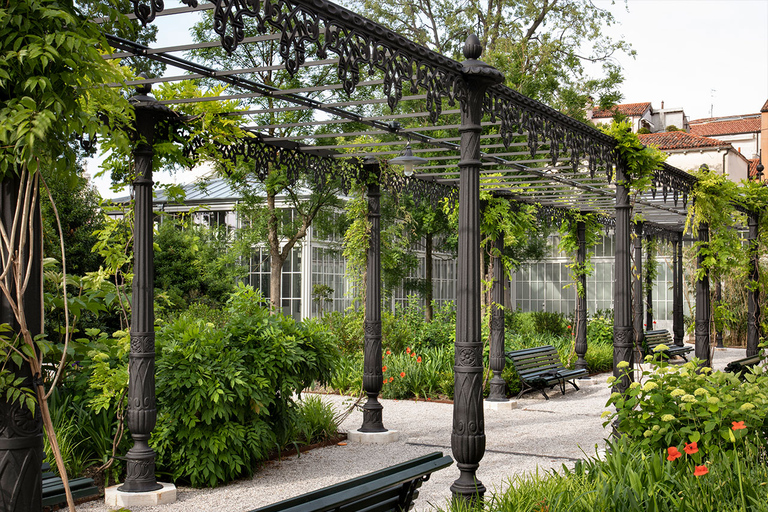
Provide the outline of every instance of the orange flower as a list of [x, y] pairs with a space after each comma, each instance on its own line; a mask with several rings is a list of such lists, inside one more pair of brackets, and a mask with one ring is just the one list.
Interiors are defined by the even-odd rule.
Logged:
[[394, 379], [394, 377], [390, 377], [389, 380], [389, 382], [392, 382]]
[[411, 353], [411, 348], [409, 347], [406, 348], [406, 353], [410, 353], [409, 354]]
[[386, 365], [382, 367], [382, 372], [386, 372], [387, 371], [387, 367]]
[[401, 372], [400, 375], [401, 378], [404, 378], [405, 376], [405, 372]]
[[415, 352], [411, 352], [410, 355], [410, 357], [414, 357], [416, 356]]
[[669, 447], [668, 449], [668, 453], [667, 460], [672, 461], [673, 461], [682, 456], [682, 453], [675, 447]]
[[569, 325], [568, 324], [567, 329], [571, 330], [573, 328], [571, 327], [573, 326]]
[[421, 356], [419, 356], [416, 361], [417, 363], [421, 363], [422, 361], [422, 360]]
[[705, 475], [709, 472], [707, 467], [703, 465], [701, 466], [697, 466], [695, 467], [694, 476], [698, 476], [697, 477]]
[[746, 427], [743, 421], [738, 422], [734, 421], [733, 423], [732, 421], [732, 430], [734, 430], [745, 429]]
[[387, 350], [386, 353], [386, 355], [391, 355], [391, 351], [389, 350]]
[[691, 443], [687, 443], [684, 448], [684, 450], [688, 455], [692, 455], [698, 452], [697, 442], [693, 442]]

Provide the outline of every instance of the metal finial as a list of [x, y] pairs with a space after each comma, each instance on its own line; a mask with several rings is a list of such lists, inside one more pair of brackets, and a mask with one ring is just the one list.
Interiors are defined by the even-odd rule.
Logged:
[[478, 37], [474, 34], [470, 34], [465, 43], [463, 50], [463, 54], [466, 59], [478, 59], [482, 54], [483, 48], [481, 43]]
[[[151, 92], [152, 87], [151, 83], [142, 84], [136, 85], [136, 91], [138, 94], [147, 95]], [[139, 74], [139, 78], [144, 79], [144, 80], [148, 79], [148, 75], [143, 72]]]

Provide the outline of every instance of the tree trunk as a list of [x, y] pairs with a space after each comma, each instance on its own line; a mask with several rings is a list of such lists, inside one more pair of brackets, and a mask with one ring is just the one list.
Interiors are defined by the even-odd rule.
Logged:
[[433, 236], [430, 232], [425, 235], [426, 242], [425, 255], [425, 292], [424, 296], [425, 300], [425, 318], [426, 322], [432, 322], [433, 318], [433, 308], [432, 304], [433, 298], [433, 257], [432, 253], [433, 249]]

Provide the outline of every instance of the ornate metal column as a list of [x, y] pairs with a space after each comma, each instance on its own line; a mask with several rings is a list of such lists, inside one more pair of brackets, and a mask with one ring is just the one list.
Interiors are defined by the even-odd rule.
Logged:
[[[614, 376], [619, 377], [623, 371], [617, 367], [621, 361], [627, 361], [632, 369], [634, 362], [631, 292], [630, 237], [630, 206], [628, 188], [625, 184], [628, 178], [622, 162], [616, 169], [616, 226], [615, 230], [616, 246], [615, 255], [614, 320]], [[623, 378], [617, 381], [614, 389], [619, 392], [624, 392], [628, 387], [632, 376], [630, 372], [629, 378]]]
[[[717, 348], [724, 348], [723, 341], [722, 322], [720, 326], [716, 326], [716, 335], [715, 340]], [[716, 284], [715, 295], [715, 302], [717, 308], [722, 300], [722, 282], [718, 279]]]
[[141, 86], [129, 101], [134, 106], [136, 118], [136, 130], [139, 141], [134, 151], [135, 168], [134, 189], [134, 276], [132, 291], [132, 306], [130, 339], [128, 403], [125, 419], [135, 445], [126, 453], [126, 481], [118, 490], [125, 492], [148, 492], [162, 488], [155, 478], [155, 452], [147, 445], [157, 418], [155, 392], [155, 341], [153, 300], [154, 290], [152, 182], [152, 161], [156, 122], [170, 116], [174, 113], [150, 96], [151, 86]]
[[504, 246], [504, 234], [499, 234], [495, 242], [495, 248], [498, 253], [493, 258], [494, 279], [491, 292], [491, 298], [492, 302], [491, 309], [490, 334], [490, 368], [493, 374], [490, 384], [490, 392], [486, 400], [493, 402], [508, 402], [506, 395], [506, 382], [501, 376], [505, 366], [504, 341], [505, 330], [504, 319], [504, 271], [502, 261], [500, 256]]
[[450, 487], [454, 498], [468, 501], [481, 500], [486, 489], [475, 475], [485, 451], [485, 442], [482, 385], [483, 361], [482, 351], [480, 303], [481, 298], [479, 248], [480, 237], [479, 212], [480, 137], [484, 95], [488, 86], [499, 83], [504, 79], [501, 72], [478, 60], [482, 53], [482, 47], [476, 35], [470, 35], [465, 44], [463, 53], [466, 59], [463, 64], [464, 88], [461, 100], [461, 143], [459, 210], [459, 232], [457, 310], [454, 377], [454, 404], [451, 443], [452, 451], [461, 475]]
[[683, 256], [682, 252], [683, 244], [683, 234], [682, 231], [678, 233], [677, 238], [673, 244], [673, 333], [675, 346], [683, 346], [683, 339], [685, 334], [683, 308]]
[[[585, 357], [588, 348], [587, 341], [587, 319], [586, 274], [579, 272], [578, 277], [575, 319], [575, 351], [577, 355], [577, 360], [575, 364], [575, 369], [587, 369], [587, 363]], [[576, 258], [576, 264], [582, 270], [586, 260], [586, 243], [585, 224], [582, 220], [577, 223], [577, 230], [578, 246]]]
[[[710, 312], [711, 308], [710, 299], [710, 286], [708, 272], [701, 279], [697, 280], [696, 287], [696, 307], [695, 330], [695, 357], [705, 361], [704, 365], [711, 367], [710, 348]], [[699, 240], [702, 244], [706, 244], [709, 240], [709, 229], [707, 223], [702, 223], [699, 228]], [[701, 270], [704, 257], [700, 251], [698, 251], [697, 260], [697, 267]]]
[[[0, 403], [0, 512], [39, 512], [42, 508], [41, 462], [44, 456], [43, 447], [43, 431], [40, 408], [36, 404], [34, 414], [24, 405], [7, 401], [3, 392]], [[29, 270], [29, 281], [24, 297], [24, 309], [29, 330], [34, 337], [42, 332], [42, 230], [40, 219], [40, 209], [37, 205], [35, 217], [35, 233], [19, 259], [22, 264], [31, 260], [33, 265]], [[0, 220], [9, 236], [19, 240], [21, 226], [18, 222], [14, 235], [14, 215], [19, 196], [20, 178], [13, 174], [0, 182]], [[7, 323], [18, 333], [19, 327], [14, 314], [4, 294], [0, 293], [0, 323]], [[24, 379], [21, 386], [33, 389], [33, 376], [28, 364], [19, 367], [9, 360], [6, 368]], [[16, 288], [11, 270], [5, 277], [6, 284], [13, 293]], [[6, 262], [9, 255], [3, 250], [2, 260]]]
[[750, 258], [749, 286], [747, 295], [748, 307], [748, 321], [746, 355], [750, 356], [758, 354], [758, 345], [760, 337], [760, 318], [759, 295], [759, 288], [757, 284], [759, 280], [758, 228], [759, 216], [759, 212], [751, 212], [748, 216], [748, 229], [749, 227], [748, 239]]
[[634, 257], [635, 267], [632, 280], [633, 289], [632, 298], [634, 339], [635, 347], [639, 352], [642, 348], [644, 337], [643, 312], [643, 264], [642, 243], [643, 223], [638, 221], [635, 225], [634, 252]]
[[384, 432], [388, 430], [383, 426], [382, 412], [383, 407], [377, 398], [382, 388], [383, 375], [382, 368], [380, 275], [380, 206], [379, 165], [372, 157], [364, 162], [363, 175], [367, 177], [368, 219], [371, 227], [367, 259], [367, 269], [364, 334], [364, 363], [363, 386], [368, 398], [363, 408], [363, 422], [359, 432]]
[[654, 256], [653, 251], [653, 239], [652, 235], [646, 235], [646, 246], [647, 250], [646, 259], [646, 277], [645, 281], [646, 291], [645, 309], [646, 315], [646, 330], [653, 330], [653, 284], [650, 273], [652, 262]]

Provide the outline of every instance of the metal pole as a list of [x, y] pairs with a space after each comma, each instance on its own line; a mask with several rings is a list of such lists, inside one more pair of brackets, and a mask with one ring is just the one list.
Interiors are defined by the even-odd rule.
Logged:
[[126, 481], [118, 490], [125, 492], [149, 492], [163, 488], [155, 478], [155, 452], [149, 447], [148, 442], [157, 420], [155, 389], [155, 342], [153, 301], [154, 295], [154, 273], [152, 187], [152, 165], [155, 122], [173, 113], [149, 95], [150, 86], [137, 87], [137, 94], [129, 99], [135, 108], [137, 134], [140, 138], [134, 152], [135, 167], [134, 190], [134, 274], [132, 293], [130, 340], [128, 402], [126, 413], [126, 421], [135, 445], [126, 453]]
[[[717, 326], [716, 324], [716, 335], [715, 339], [717, 348], [724, 348], [723, 339], [723, 326], [721, 321], [721, 325]], [[715, 295], [715, 299], [716, 307], [720, 306], [722, 299], [722, 282], [718, 279], [716, 283]]]
[[646, 247], [647, 251], [646, 258], [646, 278], [645, 282], [646, 290], [646, 330], [654, 330], [653, 324], [654, 320], [653, 315], [653, 283], [651, 279], [651, 270], [652, 260], [654, 256], [653, 251], [653, 237], [650, 235], [646, 235]]
[[504, 234], [498, 234], [495, 243], [495, 249], [497, 253], [493, 257], [493, 266], [494, 278], [491, 293], [492, 299], [490, 329], [490, 368], [493, 374], [490, 384], [490, 392], [486, 400], [492, 402], [504, 402], [508, 401], [506, 394], [506, 382], [501, 376], [505, 366], [504, 339], [505, 332], [504, 317], [504, 271], [501, 256], [504, 246]]
[[581, 270], [578, 275], [575, 321], [575, 351], [577, 355], [577, 360], [575, 364], [575, 369], [587, 369], [587, 364], [585, 356], [588, 349], [587, 340], [587, 307], [586, 284], [586, 275], [583, 271], [584, 265], [586, 261], [586, 227], [584, 221], [578, 221], [577, 227], [578, 248], [576, 266]]
[[368, 398], [363, 408], [363, 422], [359, 432], [385, 432], [382, 415], [383, 405], [377, 400], [382, 387], [383, 374], [382, 368], [380, 271], [380, 203], [379, 164], [372, 158], [366, 160], [363, 167], [363, 175], [368, 178], [367, 192], [368, 202], [368, 220], [370, 224], [370, 236], [367, 254], [367, 268], [364, 333], [364, 363], [363, 386]]
[[461, 475], [450, 487], [455, 500], [462, 499], [468, 502], [481, 500], [486, 489], [475, 474], [485, 451], [485, 442], [482, 385], [483, 366], [480, 305], [481, 294], [479, 248], [480, 236], [479, 211], [480, 137], [484, 93], [488, 86], [504, 81], [502, 73], [478, 60], [482, 53], [482, 47], [476, 35], [470, 35], [464, 46], [464, 55], [466, 59], [463, 64], [464, 88], [461, 103], [461, 143], [459, 210], [459, 232], [457, 310], [455, 349], [453, 423], [451, 441], [452, 451]]
[[[43, 427], [39, 404], [33, 412], [23, 404], [8, 401], [4, 392], [0, 401], [2, 413], [2, 427], [0, 431], [0, 490], [2, 496], [2, 512], [39, 512], [42, 508], [42, 488], [41, 465], [44, 456], [43, 445]], [[35, 216], [35, 231], [19, 259], [24, 269], [27, 262], [32, 258], [32, 266], [26, 291], [22, 300], [28, 328], [34, 337], [42, 332], [42, 228], [40, 220], [40, 208], [37, 204]], [[0, 183], [0, 219], [9, 237], [12, 237], [16, 205], [19, 199], [20, 179], [16, 174], [11, 173]], [[20, 326], [4, 294], [0, 293], [0, 323], [9, 324], [17, 334]], [[24, 378], [21, 387], [34, 388], [33, 376], [29, 365], [16, 366], [9, 358], [6, 368], [15, 374], [15, 378]], [[16, 285], [13, 276], [14, 272], [8, 272], [5, 278], [6, 285], [15, 296]], [[19, 240], [21, 222], [16, 227], [15, 240]], [[2, 261], [7, 261], [10, 255], [4, 251]], [[19, 251], [17, 246], [13, 252]]]
[[[625, 361], [629, 363], [631, 369], [634, 363], [632, 313], [631, 292], [630, 237], [630, 212], [629, 193], [628, 188], [625, 184], [628, 178], [623, 163], [616, 168], [616, 232], [614, 308], [614, 376], [621, 377], [623, 373], [618, 367], [620, 362]], [[620, 378], [614, 387], [616, 391], [623, 393], [628, 387], [632, 378], [631, 370], [627, 378]]]
[[685, 331], [684, 326], [683, 303], [683, 256], [682, 252], [683, 242], [683, 233], [679, 232], [676, 239], [673, 244], [673, 333], [675, 346], [683, 346], [683, 340]]
[[642, 243], [643, 223], [638, 221], [635, 225], [634, 252], [634, 256], [635, 268], [632, 279], [633, 289], [632, 297], [633, 315], [634, 345], [637, 351], [641, 354], [644, 338], [643, 311], [643, 266]]
[[[711, 367], [710, 346], [710, 286], [708, 273], [705, 272], [704, 276], [696, 282], [696, 308], [695, 331], [695, 357], [704, 361], [704, 366]], [[706, 244], [709, 240], [709, 231], [708, 224], [702, 223], [699, 228], [699, 240], [702, 244]], [[700, 249], [697, 256], [697, 266], [700, 270], [703, 266], [704, 257]]]
[[760, 327], [759, 284], [759, 274], [758, 233], [759, 212], [751, 212], [748, 217], [748, 226], [749, 230], [748, 239], [750, 255], [750, 265], [748, 297], [748, 317], [747, 340], [746, 355], [750, 356], [758, 354], [758, 344], [761, 336]]

